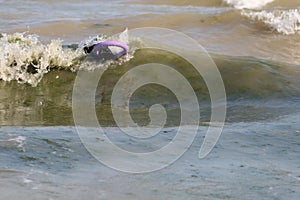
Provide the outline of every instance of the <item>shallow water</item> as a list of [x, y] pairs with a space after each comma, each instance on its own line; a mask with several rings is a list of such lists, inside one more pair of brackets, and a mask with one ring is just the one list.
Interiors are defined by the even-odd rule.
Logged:
[[[285, 198], [296, 199], [300, 196], [299, 185], [300, 177], [299, 158], [300, 144], [298, 140], [300, 128], [298, 123], [299, 113], [271, 122], [231, 123], [226, 125], [221, 140], [210, 155], [202, 161], [196, 157], [205, 132], [206, 127], [200, 127], [198, 135], [190, 149], [182, 158], [172, 165], [162, 170], [148, 174], [135, 175], [118, 172], [105, 167], [88, 154], [82, 145], [73, 127], [4, 127], [0, 129], [1, 145], [1, 191], [2, 197], [13, 199], [21, 198], [26, 199], [81, 199], [85, 198], [98, 199], [180, 199], [184, 198], [197, 199], [240, 199], [241, 195], [245, 199], [259, 198], [264, 199], [280, 199]], [[129, 141], [113, 136], [119, 131], [115, 128], [106, 128], [105, 131], [113, 137], [117, 144], [129, 147], [135, 146]], [[172, 138], [173, 128], [166, 128], [157, 142], [166, 141]], [[153, 143], [146, 145], [138, 145], [133, 148], [137, 149], [150, 150], [158, 147]], [[26, 139], [18, 142], [9, 143], [14, 139], [21, 136]]]
[[[7, 1], [0, 0], [0, 165], [0, 199], [188, 199], [299, 199], [300, 171], [299, 117], [300, 107], [300, 57], [299, 53], [300, 29], [300, 1], [270, 0], [209, 0], [201, 1], [195, 0], [181, 1], [177, 0], [153, 1], [144, 0], [88, 1], [49, 0]], [[183, 156], [170, 166], [155, 172], [135, 175], [116, 171], [97, 161], [85, 148], [76, 131], [72, 107], [73, 87], [78, 74], [83, 71], [92, 74], [99, 69], [105, 71], [95, 92], [95, 108], [98, 121], [113, 142], [124, 149], [134, 152], [152, 152], [164, 146], [174, 138], [181, 121], [181, 112], [195, 109], [194, 104], [190, 104], [192, 97], [188, 96], [183, 101], [187, 106], [181, 109], [179, 101], [170, 89], [154, 84], [144, 86], [135, 91], [128, 102], [131, 116], [136, 124], [144, 127], [150, 123], [149, 109], [156, 104], [160, 104], [165, 108], [167, 116], [166, 123], [157, 136], [140, 140], [120, 133], [112, 112], [112, 93], [118, 81], [130, 70], [147, 63], [160, 63], [175, 69], [189, 81], [196, 95], [200, 108], [199, 130], [193, 144]], [[83, 51], [83, 46], [106, 40], [113, 35], [124, 31], [126, 27], [130, 29], [149, 26], [169, 28], [186, 34], [201, 44], [208, 52], [219, 69], [226, 90], [227, 106], [226, 124], [221, 138], [209, 156], [203, 159], [197, 157], [211, 118], [211, 101], [207, 85], [190, 63], [180, 55], [162, 50], [142, 48], [149, 38], [161, 44], [187, 47], [173, 35], [168, 36], [151, 34], [138, 38], [126, 32], [113, 38], [128, 44], [130, 49], [129, 55], [124, 59], [111, 63], [89, 64]], [[101, 134], [95, 138], [87, 131], [91, 143], [99, 144], [99, 151], [114, 158], [114, 153], [100, 147], [105, 140]], [[195, 60], [201, 57], [192, 47], [184, 49]], [[142, 73], [126, 83], [128, 88], [136, 81], [145, 77]], [[195, 125], [192, 118], [183, 125], [192, 129]], [[164, 76], [165, 81], [172, 81], [172, 76]], [[78, 99], [85, 102], [85, 95]]]

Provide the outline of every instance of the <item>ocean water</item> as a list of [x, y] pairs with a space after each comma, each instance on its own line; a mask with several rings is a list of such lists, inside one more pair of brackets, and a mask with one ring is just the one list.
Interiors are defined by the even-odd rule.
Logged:
[[[113, 1], [91, 0], [84, 1], [52, 0], [0, 1], [0, 192], [0, 199], [186, 199], [300, 199], [300, 125], [300, 0], [164, 0], [117, 0]], [[182, 113], [196, 109], [189, 95], [181, 102], [170, 89], [154, 83], [137, 88], [127, 102], [130, 115], [135, 125], [146, 126], [154, 120], [155, 112], [153, 105], [161, 104], [164, 108], [166, 116], [165, 123], [157, 136], [146, 140], [120, 135], [112, 104], [113, 92], [120, 79], [137, 67], [148, 63], [158, 63], [166, 65], [183, 75], [193, 89], [200, 108], [200, 121], [186, 120], [184, 125], [192, 129], [195, 125], [199, 125], [196, 137], [186, 153], [178, 160], [164, 169], [150, 173], [131, 174], [112, 169], [97, 161], [81, 142], [74, 119], [74, 87], [80, 73], [94, 74], [99, 71], [104, 72], [95, 89], [90, 89], [95, 95], [93, 100], [95, 113], [98, 121], [113, 142], [127, 151], [140, 152], [152, 152], [169, 143], [175, 136], [182, 119]], [[211, 153], [204, 159], [197, 158], [212, 116], [212, 101], [206, 79], [197, 72], [184, 56], [161, 49], [144, 48], [147, 43], [180, 49], [197, 64], [201, 63], [202, 54], [198, 54], [193, 45], [176, 37], [178, 32], [185, 34], [205, 49], [218, 68], [226, 91], [226, 120], [222, 135]], [[84, 53], [84, 47], [106, 40], [116, 40], [129, 45], [129, 54], [118, 61], [99, 62], [92, 60]], [[132, 30], [144, 27], [160, 27], [175, 31], [167, 36], [146, 31], [138, 36], [134, 35]], [[149, 74], [138, 73], [124, 85], [125, 91], [140, 80], [145, 80]], [[152, 76], [163, 76], [165, 82], [173, 82], [173, 75], [157, 74]], [[101, 142], [106, 141], [101, 137], [96, 138], [101, 153]], [[104, 149], [104, 153], [113, 159], [114, 153]], [[78, 100], [84, 105], [87, 96], [83, 95]], [[87, 112], [82, 108], [83, 119]], [[87, 86], [83, 91], [90, 92]]]

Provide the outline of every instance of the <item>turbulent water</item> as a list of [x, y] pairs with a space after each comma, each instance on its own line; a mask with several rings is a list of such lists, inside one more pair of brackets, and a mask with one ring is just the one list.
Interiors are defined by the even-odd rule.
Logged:
[[[261, 199], [299, 199], [300, 169], [299, 121], [300, 105], [300, 1], [296, 0], [159, 0], [117, 0], [113, 1], [91, 0], [84, 1], [52, 0], [0, 1], [0, 187], [1, 199], [179, 199]], [[150, 174], [132, 175], [112, 170], [96, 161], [85, 149], [76, 133], [72, 108], [73, 87], [78, 74], [84, 71], [92, 74], [99, 69], [105, 71], [95, 92], [95, 109], [99, 122], [114, 141], [125, 149], [147, 152], [162, 146], [173, 138], [180, 123], [181, 110], [180, 103], [169, 89], [155, 84], [149, 84], [140, 88], [131, 96], [129, 104], [131, 117], [139, 125], [144, 126], [150, 123], [149, 110], [154, 104], [161, 104], [166, 110], [167, 118], [160, 137], [153, 138], [149, 141], [119, 136], [112, 110], [111, 99], [114, 88], [123, 75], [136, 67], [148, 63], [159, 63], [170, 66], [184, 76], [192, 86], [200, 105], [201, 119], [197, 137], [187, 153], [170, 167]], [[206, 82], [186, 59], [174, 53], [156, 49], [142, 48], [150, 41], [130, 34], [130, 30], [143, 27], [163, 27], [184, 33], [202, 45], [210, 55], [220, 72], [226, 90], [227, 106], [226, 124], [222, 138], [207, 159], [199, 160], [196, 155], [199, 149], [211, 117], [211, 100]], [[107, 62], [90, 62], [83, 48], [105, 40], [116, 40], [129, 45], [129, 54], [121, 59]], [[144, 38], [166, 45], [180, 44], [176, 37], [151, 34]], [[190, 47], [184, 51], [197, 61], [194, 48]], [[143, 73], [130, 80], [135, 81], [145, 78]], [[173, 79], [166, 75], [165, 81]], [[186, 97], [185, 101], [189, 102], [191, 97]]]

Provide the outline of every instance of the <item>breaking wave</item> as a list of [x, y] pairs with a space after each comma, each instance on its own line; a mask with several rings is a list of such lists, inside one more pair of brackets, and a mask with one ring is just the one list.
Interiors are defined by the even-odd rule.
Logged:
[[268, 4], [269, 3], [273, 2], [275, 0], [224, 0], [224, 2], [236, 8], [241, 9], [257, 9], [262, 7]]
[[287, 10], [279, 10], [265, 11], [267, 10], [259, 11], [252, 11], [246, 10], [242, 12], [242, 15], [249, 17], [252, 20], [261, 22], [265, 24], [271, 28], [272, 29], [280, 33], [286, 34], [286, 35], [299, 33], [300, 31], [300, 13], [299, 9], [291, 9]]
[[[118, 61], [98, 64], [98, 66], [94, 66], [84, 63], [86, 55], [84, 48], [93, 44], [113, 38], [104, 35], [100, 35], [93, 37], [81, 42], [79, 45], [74, 45], [64, 46], [62, 40], [53, 40], [48, 44], [43, 44], [39, 39], [37, 35], [28, 35], [25, 33], [16, 33], [12, 34], [0, 34], [0, 79], [6, 81], [16, 81], [19, 83], [27, 83], [36, 87], [46, 73], [53, 69], [61, 69], [73, 71], [82, 70], [93, 70], [93, 68], [109, 65], [126, 61], [130, 59], [130, 55]], [[113, 39], [128, 43], [127, 30]]]

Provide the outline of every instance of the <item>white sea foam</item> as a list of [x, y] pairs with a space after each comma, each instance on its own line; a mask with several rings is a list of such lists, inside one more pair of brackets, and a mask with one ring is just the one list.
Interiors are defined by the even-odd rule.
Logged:
[[0, 42], [0, 79], [7, 81], [17, 80], [20, 83], [29, 83], [35, 87], [45, 74], [49, 72], [52, 67], [71, 68], [75, 61], [75, 59], [81, 56], [82, 52], [77, 51], [73, 51], [69, 49], [62, 49], [62, 41], [58, 40], [54, 40], [49, 44], [45, 45], [41, 43], [36, 35], [27, 35], [23, 33], [15, 33], [11, 35], [7, 34], [1, 35]]
[[18, 137], [7, 140], [9, 142], [14, 142], [18, 144], [17, 147], [19, 148], [23, 148], [23, 146], [26, 140], [26, 137], [22, 136], [18, 136]]
[[24, 146], [26, 139], [26, 137], [22, 136], [18, 136], [13, 138], [5, 140], [0, 140], [0, 146], [7, 147], [15, 147], [22, 148], [24, 151]]
[[275, 0], [222, 0], [226, 3], [238, 9], [257, 9], [262, 7], [268, 4], [269, 3], [273, 2]]
[[24, 177], [23, 180], [24, 183], [27, 184], [34, 182], [33, 181], [29, 179]]
[[[5, 34], [0, 35], [0, 80], [8, 81], [12, 81], [14, 80], [20, 83], [27, 83], [33, 86], [37, 86], [45, 74], [49, 72], [53, 68], [67, 69], [68, 70], [75, 71], [78, 69], [85, 69], [92, 70], [97, 68], [100, 66], [95, 66], [82, 63], [86, 55], [83, 50], [84, 47], [89, 46], [108, 39], [110, 40], [114, 40], [128, 44], [129, 42], [127, 30], [124, 31], [124, 32], [115, 37], [108, 37], [101, 35], [88, 39], [80, 43], [78, 49], [64, 48], [61, 40], [53, 40], [48, 44], [44, 44], [38, 40], [38, 36], [34, 35], [27, 35], [23, 33]], [[131, 48], [129, 54], [118, 61], [120, 63], [126, 62], [132, 58], [134, 48]], [[102, 63], [101, 67], [106, 67], [114, 63], [112, 60], [106, 63]]]
[[261, 22], [280, 33], [287, 34], [287, 35], [292, 34], [300, 33], [300, 10], [298, 9], [292, 9], [288, 10], [279, 10], [265, 11], [267, 10], [259, 11], [242, 11], [242, 15], [249, 17], [252, 20], [260, 21]]

